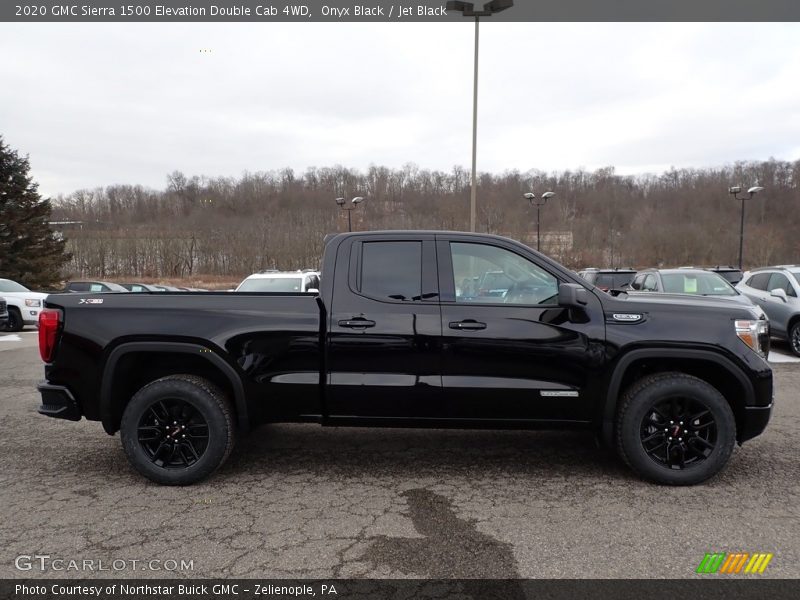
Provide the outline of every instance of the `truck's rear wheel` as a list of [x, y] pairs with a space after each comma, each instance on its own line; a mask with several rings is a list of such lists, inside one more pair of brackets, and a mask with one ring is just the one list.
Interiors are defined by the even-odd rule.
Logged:
[[233, 447], [235, 431], [230, 402], [223, 392], [209, 381], [193, 375], [172, 375], [149, 383], [138, 391], [125, 408], [120, 428], [122, 444], [130, 463], [144, 476], [160, 484], [173, 485], [188, 485], [204, 479], [214, 471], [225, 461]]
[[618, 451], [627, 464], [642, 477], [666, 485], [692, 485], [706, 480], [718, 473], [728, 461], [735, 445], [736, 429], [734, 416], [730, 406], [720, 392], [706, 382], [690, 375], [672, 372], [648, 376], [632, 385], [624, 395], [618, 415], [616, 436]]

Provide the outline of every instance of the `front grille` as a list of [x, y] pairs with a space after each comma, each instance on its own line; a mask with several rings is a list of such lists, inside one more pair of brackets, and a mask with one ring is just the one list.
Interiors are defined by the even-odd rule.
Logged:
[[5, 313], [7, 309], [7, 305], [6, 301], [0, 300], [0, 314], [4, 314]]

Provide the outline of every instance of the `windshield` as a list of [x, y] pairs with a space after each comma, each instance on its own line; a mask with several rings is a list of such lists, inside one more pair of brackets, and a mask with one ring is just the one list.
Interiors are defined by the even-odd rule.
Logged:
[[690, 273], [661, 273], [664, 288], [664, 292], [700, 295], [729, 296], [735, 296], [737, 293], [727, 280], [715, 273], [707, 272], [694, 272]]
[[13, 281], [9, 280], [0, 280], [0, 292], [29, 292], [29, 290], [23, 286]]
[[236, 291], [248, 292], [298, 292], [302, 291], [302, 278], [287, 278], [256, 278], [244, 280]]

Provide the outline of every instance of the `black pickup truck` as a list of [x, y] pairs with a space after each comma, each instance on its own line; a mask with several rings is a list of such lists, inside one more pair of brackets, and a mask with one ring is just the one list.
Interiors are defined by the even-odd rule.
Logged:
[[[763, 432], [772, 409], [772, 372], [765, 358], [769, 345], [768, 323], [746, 306], [726, 300], [663, 294], [648, 296], [608, 296], [556, 262], [515, 241], [491, 235], [441, 232], [386, 231], [332, 235], [326, 240], [319, 293], [218, 293], [50, 294], [40, 320], [40, 351], [46, 364], [40, 413], [54, 418], [99, 420], [109, 435], [119, 431], [129, 461], [142, 475], [163, 484], [189, 484], [207, 477], [228, 457], [236, 436], [264, 422], [315, 422], [327, 425], [486, 428], [588, 428], [643, 477], [666, 485], [696, 484], [714, 475], [726, 464], [735, 446]], [[480, 286], [488, 272], [498, 282], [490, 289]]]

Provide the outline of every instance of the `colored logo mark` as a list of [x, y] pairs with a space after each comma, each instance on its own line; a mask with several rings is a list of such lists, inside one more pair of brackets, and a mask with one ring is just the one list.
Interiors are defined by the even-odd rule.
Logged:
[[718, 573], [721, 574], [758, 574], [763, 573], [774, 556], [773, 553], [723, 553], [706, 553], [703, 559], [696, 570], [697, 573], [708, 574]]

